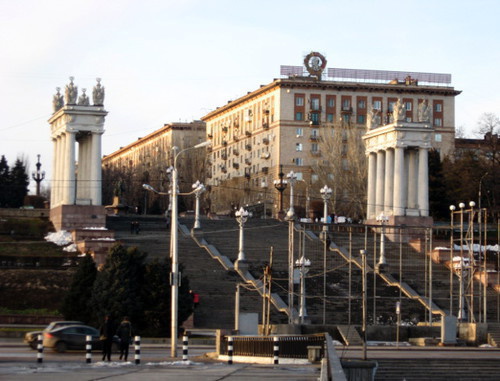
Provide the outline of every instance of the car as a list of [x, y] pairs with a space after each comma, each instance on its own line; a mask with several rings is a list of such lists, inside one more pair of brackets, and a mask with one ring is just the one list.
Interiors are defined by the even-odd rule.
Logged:
[[49, 324], [43, 331], [35, 331], [27, 332], [24, 337], [24, 341], [33, 349], [37, 349], [37, 345], [38, 335], [39, 335], [52, 330], [58, 328], [65, 326], [72, 325], [85, 324], [80, 321], [54, 321]]
[[[98, 338], [100, 337], [99, 330], [93, 327], [81, 324], [76, 325], [71, 325], [58, 328], [43, 333], [43, 346], [46, 348], [51, 348], [55, 351], [61, 353], [70, 350], [84, 350], [86, 346], [86, 336], [92, 336], [92, 349], [96, 349], [98, 350], [102, 349], [102, 341]], [[113, 338], [112, 351], [115, 352], [119, 351], [119, 338], [115, 335]]]

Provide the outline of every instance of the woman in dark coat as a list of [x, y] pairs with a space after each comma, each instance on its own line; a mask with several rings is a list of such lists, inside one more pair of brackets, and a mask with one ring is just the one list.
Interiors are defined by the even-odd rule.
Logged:
[[102, 353], [103, 355], [102, 359], [103, 361], [107, 358], [108, 361], [111, 361], [112, 342], [113, 338], [113, 325], [109, 315], [106, 315], [103, 323], [100, 328], [100, 339], [103, 345]]

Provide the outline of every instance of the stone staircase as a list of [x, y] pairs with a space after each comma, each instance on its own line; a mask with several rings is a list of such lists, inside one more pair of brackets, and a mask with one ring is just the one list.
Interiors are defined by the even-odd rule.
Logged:
[[487, 339], [489, 344], [495, 347], [500, 347], [500, 323], [488, 323], [488, 328]]
[[426, 381], [446, 381], [451, 380], [455, 381], [492, 380], [498, 380], [500, 373], [500, 362], [498, 358], [494, 359], [477, 359], [471, 358], [467, 359], [461, 358], [452, 359], [448, 358], [416, 358], [398, 359], [395, 358], [391, 359], [377, 359], [378, 367], [375, 376], [375, 380], [396, 381], [400, 381], [404, 380], [409, 381], [419, 380]]

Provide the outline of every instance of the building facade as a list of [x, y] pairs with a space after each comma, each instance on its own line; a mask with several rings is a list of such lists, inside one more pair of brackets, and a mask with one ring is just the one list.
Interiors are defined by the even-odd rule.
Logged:
[[[106, 202], [110, 204], [113, 194], [120, 193], [122, 201], [127, 205], [138, 209], [143, 212], [162, 212], [168, 206], [168, 200], [146, 193], [142, 187], [144, 183], [149, 184], [159, 191], [168, 192], [170, 184], [167, 170], [173, 163], [173, 147], [177, 147], [179, 152], [206, 140], [206, 132], [205, 123], [201, 121], [195, 121], [188, 123], [172, 123], [166, 124], [161, 128], [110, 154], [103, 157], [102, 162], [104, 177], [104, 197]], [[191, 184], [197, 180], [204, 182], [206, 149], [196, 149], [182, 153], [177, 162], [180, 188], [181, 192], [191, 188]]]
[[[445, 155], [454, 150], [455, 116], [455, 96], [461, 93], [450, 86], [452, 76], [425, 73], [393, 72], [339, 69], [329, 69], [325, 76], [326, 60], [320, 53], [311, 53], [304, 59], [304, 67], [281, 67], [284, 78], [280, 78], [218, 108], [201, 118], [206, 122], [207, 135], [213, 142], [209, 160], [208, 183], [212, 186], [210, 196], [213, 211], [224, 212], [236, 206], [270, 205], [276, 213], [278, 196], [273, 184], [282, 168], [285, 174], [292, 170], [297, 176], [295, 210], [314, 192], [314, 187], [321, 187], [314, 169], [325, 160], [321, 150], [321, 140], [326, 137], [326, 130], [340, 124], [348, 124], [361, 129], [366, 129], [368, 124], [386, 125], [394, 122], [391, 118], [394, 106], [398, 101], [404, 105], [404, 121], [409, 123], [417, 121], [419, 104], [426, 102], [431, 110], [430, 120], [433, 130], [430, 146]], [[288, 199], [285, 194], [285, 206]]]

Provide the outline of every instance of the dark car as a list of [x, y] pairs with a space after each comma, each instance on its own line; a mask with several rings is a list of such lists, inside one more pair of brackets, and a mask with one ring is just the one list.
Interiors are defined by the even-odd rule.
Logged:
[[35, 331], [27, 332], [24, 337], [24, 341], [33, 349], [37, 349], [37, 345], [38, 335], [45, 333], [43, 332], [48, 332], [57, 328], [65, 326], [74, 325], [81, 325], [85, 323], [78, 321], [54, 321], [49, 324], [43, 331]]
[[[85, 325], [72, 325], [55, 329], [48, 332], [44, 332], [43, 342], [43, 346], [47, 348], [51, 348], [57, 352], [64, 352], [67, 350], [84, 350], [86, 345], [86, 336], [92, 336], [92, 349], [98, 350], [102, 349], [102, 341], [99, 340], [99, 330], [93, 327]], [[119, 351], [119, 338], [114, 335], [112, 350], [115, 352]]]

